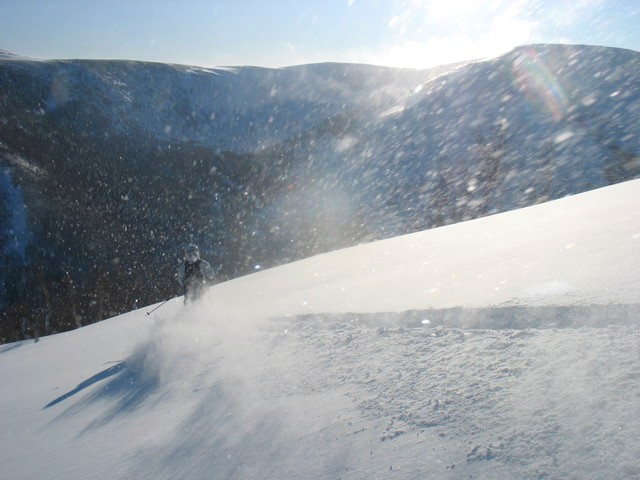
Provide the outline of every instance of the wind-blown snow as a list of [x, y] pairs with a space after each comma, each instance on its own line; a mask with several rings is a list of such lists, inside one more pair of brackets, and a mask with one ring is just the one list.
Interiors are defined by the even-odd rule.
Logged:
[[359, 246], [304, 260], [229, 282], [219, 287], [220, 297], [229, 298], [237, 292], [244, 307], [272, 315], [290, 315], [327, 312], [373, 312], [436, 308], [498, 306], [504, 304], [543, 305], [547, 304], [620, 303], [640, 302], [640, 271], [637, 267], [640, 247], [636, 235], [640, 230], [637, 210], [640, 182], [632, 181], [610, 189], [598, 190], [597, 201], [591, 201], [593, 193], [571, 196], [558, 201], [482, 219]]
[[371, 478], [546, 478], [638, 478], [640, 474], [640, 338], [639, 333], [640, 181], [634, 181], [518, 211], [322, 255], [217, 285], [202, 304], [187, 310], [177, 298], [148, 316], [143, 309], [65, 334], [0, 347], [0, 466], [3, 478], [32, 479]]

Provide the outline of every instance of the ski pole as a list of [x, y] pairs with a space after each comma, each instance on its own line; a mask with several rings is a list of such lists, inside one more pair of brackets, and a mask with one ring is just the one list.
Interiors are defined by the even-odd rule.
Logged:
[[148, 315], [149, 315], [164, 305], [172, 299], [169, 299], [163, 302], [159, 305], [154, 308], [150, 311], [145, 314]]

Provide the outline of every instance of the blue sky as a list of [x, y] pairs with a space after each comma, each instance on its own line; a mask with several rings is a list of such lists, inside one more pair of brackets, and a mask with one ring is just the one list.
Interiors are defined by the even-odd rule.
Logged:
[[612, 46], [640, 50], [640, 0], [630, 0], [250, 0], [0, 0], [0, 48], [22, 55], [40, 58], [114, 58], [177, 63], [206, 66], [253, 65], [272, 67], [327, 61], [350, 62], [420, 68], [501, 54], [518, 45], [530, 43], [579, 43]]

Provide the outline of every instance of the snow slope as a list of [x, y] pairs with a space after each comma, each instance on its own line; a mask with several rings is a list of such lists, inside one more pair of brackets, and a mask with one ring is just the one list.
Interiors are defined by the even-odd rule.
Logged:
[[151, 307], [64, 334], [0, 347], [0, 477], [9, 479], [396, 478], [456, 479], [461, 478], [640, 478], [640, 215], [640, 181], [633, 181], [522, 210], [326, 254], [217, 285], [203, 304], [187, 310], [177, 298], [148, 316]]

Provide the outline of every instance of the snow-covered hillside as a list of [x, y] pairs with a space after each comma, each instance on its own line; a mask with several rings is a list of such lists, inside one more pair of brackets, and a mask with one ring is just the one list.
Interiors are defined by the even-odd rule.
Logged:
[[640, 477], [640, 221], [640, 181], [633, 181], [525, 209], [330, 253], [220, 284], [200, 306], [187, 310], [177, 298], [149, 315], [150, 307], [65, 334], [0, 347], [0, 477], [10, 479], [139, 479], [414, 478], [631, 479]]
[[[14, 209], [0, 198], [0, 250], [7, 259], [0, 290], [0, 343], [22, 339], [21, 317], [39, 332], [55, 333], [86, 325], [170, 296], [176, 291], [170, 277], [179, 245], [192, 240], [205, 249], [226, 280], [251, 273], [256, 262], [267, 268], [357, 244], [384, 239], [529, 206], [640, 177], [640, 53], [624, 49], [578, 45], [528, 45], [493, 59], [421, 70], [329, 63], [271, 69], [250, 67], [212, 68], [112, 60], [38, 60], [0, 56], [0, 172], [0, 197], [21, 199], [25, 209]], [[149, 270], [162, 271], [165, 282], [146, 282]], [[33, 284], [44, 285], [34, 297]]]

